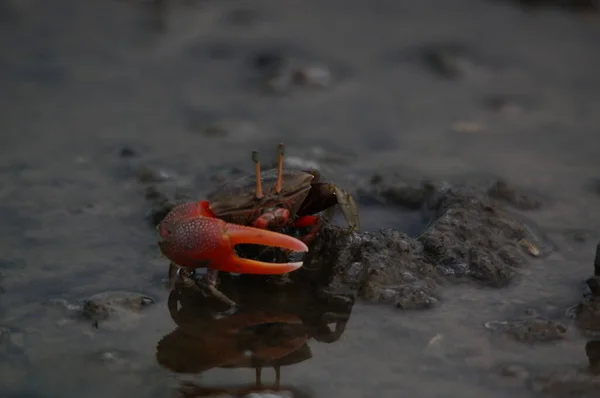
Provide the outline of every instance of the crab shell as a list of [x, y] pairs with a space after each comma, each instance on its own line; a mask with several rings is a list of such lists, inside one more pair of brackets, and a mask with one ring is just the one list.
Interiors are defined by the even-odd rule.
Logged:
[[293, 215], [299, 216], [315, 214], [339, 204], [346, 220], [352, 230], [360, 230], [360, 222], [357, 205], [352, 196], [347, 192], [333, 184], [319, 181], [320, 177], [318, 170], [303, 171], [299, 170], [283, 170], [281, 191], [278, 195], [275, 191], [275, 184], [277, 180], [277, 169], [270, 169], [261, 173], [261, 179], [264, 192], [264, 196], [259, 199], [255, 197], [256, 187], [256, 179], [254, 175], [243, 176], [233, 181], [224, 183], [218, 188], [207, 195], [210, 207], [217, 217], [234, 224], [248, 225], [266, 210], [279, 207], [285, 207]]
[[247, 225], [259, 216], [266, 209], [283, 206], [289, 210], [291, 214], [295, 215], [308, 195], [315, 175], [303, 171], [291, 170], [283, 170], [281, 191], [278, 195], [274, 190], [277, 177], [277, 169], [271, 169], [260, 173], [265, 196], [259, 199], [255, 197], [256, 179], [254, 175], [243, 176], [233, 181], [225, 183], [216, 190], [207, 195], [210, 207], [217, 217], [227, 222], [236, 224]]

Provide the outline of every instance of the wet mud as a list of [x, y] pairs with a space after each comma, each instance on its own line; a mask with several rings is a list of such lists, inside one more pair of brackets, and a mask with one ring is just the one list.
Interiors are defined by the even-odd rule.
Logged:
[[[0, 396], [5, 397], [334, 397], [538, 397], [597, 397], [600, 390], [600, 250], [598, 107], [600, 103], [597, 1], [511, 1], [477, 0], [404, 2], [386, 1], [148, 1], [0, 0], [0, 87], [0, 132]], [[206, 198], [218, 185], [252, 174], [251, 151], [258, 151], [265, 169], [274, 167], [276, 144], [286, 143], [285, 169], [314, 169], [357, 199], [361, 230], [351, 231], [337, 207], [304, 259], [304, 267], [283, 278], [220, 273], [218, 287], [241, 304], [233, 310], [183, 284], [167, 290], [168, 261], [158, 253], [155, 225], [178, 203]], [[241, 247], [240, 254], [267, 259], [281, 255]], [[307, 231], [286, 229], [296, 235]]]

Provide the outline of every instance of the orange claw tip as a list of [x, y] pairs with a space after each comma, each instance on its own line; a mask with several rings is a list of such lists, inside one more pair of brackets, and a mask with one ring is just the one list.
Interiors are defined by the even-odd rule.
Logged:
[[246, 274], [273, 275], [279, 275], [295, 271], [303, 266], [303, 262], [277, 263], [272, 263], [264, 262], [243, 258], [233, 255], [231, 261], [227, 263], [223, 263], [219, 270], [227, 272]]
[[293, 237], [264, 229], [233, 224], [225, 224], [225, 229], [224, 233], [228, 236], [231, 245], [246, 244], [253, 244], [283, 248], [298, 252], [308, 252], [309, 249], [305, 243]]

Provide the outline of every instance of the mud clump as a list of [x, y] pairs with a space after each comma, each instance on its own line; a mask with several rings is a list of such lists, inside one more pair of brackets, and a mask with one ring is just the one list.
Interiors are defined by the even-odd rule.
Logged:
[[120, 328], [136, 320], [139, 316], [138, 314], [146, 307], [155, 303], [154, 299], [138, 293], [117, 291], [100, 293], [82, 301], [80, 313], [82, 317], [92, 321], [94, 326], [98, 329], [100, 321], [106, 324], [112, 329]]
[[[445, 281], [469, 280], [479, 284], [494, 287], [506, 287], [518, 274], [520, 269], [528, 263], [527, 256], [538, 257], [546, 255], [553, 250], [552, 245], [534, 228], [502, 208], [502, 202], [490, 195], [488, 185], [480, 187], [440, 184], [429, 181], [409, 181], [396, 177], [389, 182], [379, 175], [369, 181], [359, 192], [363, 199], [368, 195], [381, 203], [419, 210], [430, 219], [428, 226], [416, 239], [396, 230], [388, 229], [374, 233], [366, 232], [349, 233], [342, 229], [330, 226], [325, 227], [305, 263], [304, 269], [318, 268], [325, 264], [329, 268], [330, 285], [335, 288], [355, 291], [358, 296], [372, 302], [389, 303], [404, 309], [417, 309], [430, 308], [440, 300], [439, 287]], [[526, 197], [514, 190], [516, 197]]]
[[304, 267], [308, 270], [314, 267], [315, 262], [331, 266], [330, 272], [329, 289], [351, 292], [368, 301], [393, 304], [402, 309], [416, 309], [429, 308], [439, 301], [436, 280], [437, 273], [435, 266], [428, 262], [423, 255], [423, 248], [417, 241], [398, 231], [388, 229], [373, 233], [354, 232], [349, 234], [344, 230], [329, 226], [325, 226], [312, 252], [312, 257], [308, 257]]

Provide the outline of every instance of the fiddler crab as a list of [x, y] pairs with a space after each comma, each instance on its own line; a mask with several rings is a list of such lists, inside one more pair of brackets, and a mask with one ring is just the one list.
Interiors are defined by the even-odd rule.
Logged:
[[[233, 248], [237, 245], [246, 244], [279, 247], [288, 254], [292, 252], [308, 252], [308, 245], [314, 240], [322, 224], [320, 217], [315, 214], [339, 204], [351, 230], [358, 230], [360, 226], [357, 206], [350, 194], [332, 184], [319, 181], [321, 175], [315, 170], [283, 170], [284, 145], [279, 143], [277, 167], [262, 173], [257, 151], [252, 152], [252, 158], [255, 165], [255, 175], [246, 176], [224, 184], [207, 196], [208, 200], [184, 203], [173, 208], [156, 227], [160, 238], [158, 245], [162, 254], [171, 261], [169, 268], [169, 284], [172, 288], [176, 276], [188, 281], [192, 280], [197, 287], [232, 306], [237, 304], [216, 289], [219, 271], [243, 274], [260, 274], [267, 275], [286, 274], [302, 267], [302, 262], [273, 263], [254, 260], [238, 256]], [[291, 229], [309, 228], [308, 234], [297, 238], [280, 232]], [[207, 272], [203, 280], [197, 281], [193, 276], [196, 268], [206, 268]]]

